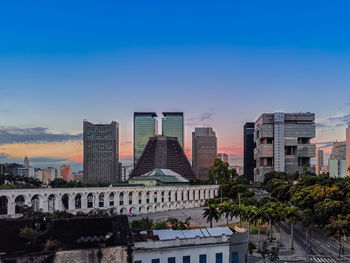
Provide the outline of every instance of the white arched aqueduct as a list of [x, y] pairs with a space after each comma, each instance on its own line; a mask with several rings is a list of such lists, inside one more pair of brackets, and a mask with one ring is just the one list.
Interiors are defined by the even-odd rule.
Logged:
[[5, 215], [13, 217], [21, 213], [21, 207], [25, 205], [33, 207], [34, 211], [42, 210], [43, 212], [64, 211], [75, 213], [79, 211], [86, 212], [97, 208], [102, 209], [108, 209], [113, 208], [120, 214], [125, 214], [129, 212], [137, 214], [141, 214], [179, 209], [199, 207], [204, 205], [206, 200], [217, 196], [218, 189], [218, 185], [202, 185], [194, 186], [158, 186], [154, 187], [136, 186], [114, 187], [78, 188], [57, 188], [23, 189], [8, 189], [0, 190], [0, 217]]

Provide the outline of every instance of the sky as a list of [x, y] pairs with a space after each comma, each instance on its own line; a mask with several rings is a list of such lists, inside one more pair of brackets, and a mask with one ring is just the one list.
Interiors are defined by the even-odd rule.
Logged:
[[219, 151], [229, 153], [231, 164], [242, 164], [243, 126], [245, 122], [255, 120], [262, 112], [316, 112], [317, 134], [314, 142], [329, 153], [332, 140], [345, 140], [345, 129], [350, 120], [350, 4], [346, 1], [178, 1], [11, 1], [0, 2], [0, 162], [23, 162], [24, 155], [28, 155], [32, 165], [36, 167], [58, 166], [68, 163], [76, 170], [82, 169], [82, 119], [97, 123], [108, 123], [114, 120], [120, 123], [120, 157], [123, 162], [130, 162], [132, 155], [132, 119], [134, 111], [183, 111], [185, 116], [185, 153], [191, 158], [191, 133], [197, 126], [213, 126], [217, 134]]

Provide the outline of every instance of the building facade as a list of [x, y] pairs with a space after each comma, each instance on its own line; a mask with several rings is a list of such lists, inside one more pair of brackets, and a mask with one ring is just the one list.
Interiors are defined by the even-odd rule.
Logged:
[[346, 166], [347, 176], [350, 176], [350, 124], [346, 129], [346, 146], [347, 144], [346, 153]]
[[330, 176], [335, 177], [345, 177], [347, 173], [346, 164], [346, 152], [347, 148], [346, 146], [346, 142], [334, 142], [333, 145], [332, 152], [329, 159], [329, 172]]
[[320, 175], [322, 170], [324, 166], [324, 154], [323, 150], [317, 150], [316, 153], [316, 175]]
[[143, 175], [156, 168], [165, 169], [169, 169], [175, 172], [188, 179], [194, 179], [195, 177], [190, 164], [177, 138], [173, 137], [160, 136], [156, 136], [150, 138], [144, 150], [132, 172], [130, 175], [130, 178]]
[[[51, 181], [58, 177], [58, 172], [56, 168], [52, 167], [48, 167], [41, 170], [42, 171], [41, 175], [43, 184], [44, 184], [48, 185], [50, 182]], [[40, 180], [39, 177], [38, 179]]]
[[225, 153], [218, 153], [217, 156], [217, 158], [224, 162], [229, 163], [228, 159], [228, 155]]
[[35, 176], [35, 168], [31, 167], [19, 167], [17, 171], [17, 175], [19, 176], [30, 177], [34, 178]]
[[236, 263], [248, 263], [248, 231], [242, 232], [232, 232], [230, 228], [226, 227], [219, 227], [215, 228], [200, 229], [186, 230], [154, 230], [150, 233], [144, 234], [152, 238], [144, 238], [140, 237], [140, 242], [136, 238], [135, 245], [135, 250], [134, 263], [164, 262], [177, 263], [221, 263], [225, 262]]
[[175, 186], [159, 186], [151, 187], [126, 185], [122, 187], [70, 188], [51, 188], [29, 189], [16, 189], [0, 190], [0, 213], [6, 216], [15, 217], [19, 206], [27, 205], [33, 207], [34, 211], [42, 210], [43, 212], [66, 211], [74, 213], [81, 211], [86, 213], [96, 208], [103, 209], [113, 209], [119, 214], [125, 214], [129, 212], [142, 214], [187, 208], [201, 207], [205, 205], [205, 201], [218, 195], [218, 185], [197, 185]]
[[67, 165], [62, 165], [60, 168], [60, 174], [61, 178], [67, 181], [74, 180], [73, 173], [72, 175], [72, 170], [71, 166]]
[[244, 175], [249, 181], [253, 181], [254, 179], [254, 170], [256, 166], [256, 162], [254, 158], [254, 150], [256, 146], [255, 144], [254, 137], [254, 122], [246, 122], [243, 129], [244, 139], [243, 137], [244, 147], [244, 168], [243, 166]]
[[315, 157], [316, 144], [311, 144], [310, 140], [315, 137], [315, 113], [264, 113], [256, 120], [255, 124], [254, 139], [256, 143], [256, 147], [254, 150], [254, 158], [256, 161], [256, 167], [254, 170], [254, 181], [259, 182], [263, 182], [265, 174], [272, 171], [277, 171], [289, 173], [301, 172], [305, 166], [310, 170], [310, 159]]
[[183, 112], [163, 112], [162, 125], [162, 136], [175, 137], [177, 138], [182, 148], [184, 149], [184, 116]]
[[109, 124], [94, 124], [84, 120], [83, 127], [83, 149], [84, 155], [83, 166], [84, 182], [89, 183], [113, 183], [120, 182], [119, 169], [119, 124], [114, 121]]
[[148, 142], [149, 138], [152, 137], [156, 136], [158, 133], [158, 127], [157, 114], [154, 112], [134, 112], [134, 118], [133, 122], [134, 128], [133, 135], [134, 162], [134, 168], [136, 164]]
[[209, 168], [213, 165], [217, 155], [217, 138], [215, 132], [213, 128], [205, 127], [195, 128], [195, 130], [192, 134], [192, 165], [193, 171], [197, 179], [202, 180], [207, 180], [208, 176]]

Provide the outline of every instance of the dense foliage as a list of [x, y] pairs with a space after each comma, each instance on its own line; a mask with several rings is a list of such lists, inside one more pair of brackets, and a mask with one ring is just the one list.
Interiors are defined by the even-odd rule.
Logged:
[[4, 174], [0, 175], [0, 189], [8, 189], [27, 188], [39, 188], [42, 183], [41, 181], [35, 178], [22, 176], [18, 176], [7, 174]]

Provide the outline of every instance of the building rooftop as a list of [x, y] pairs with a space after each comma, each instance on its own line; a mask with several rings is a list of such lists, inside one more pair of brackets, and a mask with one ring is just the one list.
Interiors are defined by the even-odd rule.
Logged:
[[161, 240], [172, 240], [177, 238], [182, 239], [186, 239], [200, 237], [216, 237], [224, 235], [229, 236], [233, 234], [232, 230], [228, 227], [218, 227], [216, 228], [195, 229], [189, 230], [174, 230], [170, 229], [164, 230], [153, 230], [153, 234], [158, 236], [160, 241]]
[[189, 183], [189, 181], [177, 173], [169, 169], [164, 169], [156, 168], [141, 176], [135, 177], [131, 179], [138, 180], [155, 180], [159, 181], [163, 183]]

